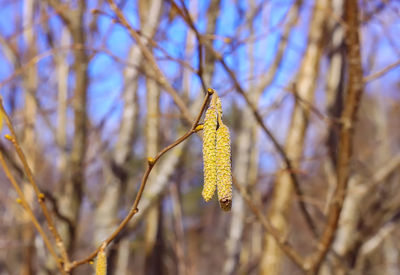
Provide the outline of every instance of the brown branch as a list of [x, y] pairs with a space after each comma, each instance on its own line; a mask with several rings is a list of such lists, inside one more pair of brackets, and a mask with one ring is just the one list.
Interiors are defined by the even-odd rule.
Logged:
[[29, 182], [32, 186], [42, 210], [46, 220], [48, 224], [49, 229], [53, 236], [56, 242], [57, 247], [60, 251], [64, 264], [69, 264], [69, 258], [65, 248], [65, 246], [55, 226], [55, 224], [46, 206], [45, 201], [46, 196], [41, 192], [36, 183], [33, 177], [33, 175], [18, 141], [16, 134], [10, 119], [6, 112], [4, 108], [2, 99], [0, 97], [0, 110], [7, 125], [10, 131], [11, 135], [7, 135], [6, 138], [11, 141], [23, 166], [24, 171], [27, 177]]
[[[193, 134], [202, 129], [199, 124], [202, 115], [207, 106], [208, 101], [210, 97], [214, 92], [212, 89], [208, 89], [208, 91], [205, 97], [200, 111], [198, 115], [194, 121], [189, 131], [188, 131], [174, 142], [163, 149], [154, 157], [148, 157], [147, 162], [147, 168], [143, 175], [139, 189], [134, 202], [127, 216], [123, 219], [119, 225], [114, 231], [103, 243], [108, 245], [118, 236], [135, 214], [139, 211], [138, 206], [142, 196], [145, 187], [149, 176], [151, 172], [155, 165], [158, 161], [164, 154], [178, 145], [184, 141], [188, 138]], [[99, 247], [89, 255], [89, 256], [82, 260], [72, 262], [67, 268], [68, 271], [80, 265], [90, 262], [97, 254], [100, 251], [101, 247]]]
[[[63, 189], [64, 193], [63, 196], [69, 198], [61, 201], [64, 214], [70, 218], [73, 224], [72, 235], [66, 235], [67, 244], [66, 245], [69, 252], [72, 252], [75, 248], [77, 239], [76, 238], [80, 209], [82, 203], [85, 183], [85, 160], [87, 148], [88, 132], [87, 96], [87, 91], [89, 83], [88, 69], [89, 57], [83, 46], [81, 49], [75, 49], [73, 52], [74, 63], [72, 67], [75, 76], [74, 83], [74, 89], [72, 101], [72, 108], [74, 116], [73, 121], [74, 128], [71, 151], [69, 155], [69, 171], [66, 184]], [[86, 1], [78, 1], [75, 9], [68, 10], [68, 13], [72, 19], [69, 25], [67, 25], [71, 35], [73, 43], [77, 45], [85, 45], [87, 40], [84, 28], [84, 14], [86, 10]]]
[[319, 249], [311, 259], [311, 268], [315, 273], [324, 259], [330, 248], [336, 231], [338, 226], [338, 222], [346, 194], [350, 169], [350, 163], [352, 156], [354, 127], [356, 122], [356, 116], [363, 90], [363, 78], [361, 58], [359, 34], [359, 16], [357, 0], [347, 0], [345, 6], [345, 20], [348, 27], [346, 29], [346, 45], [348, 53], [349, 67], [349, 82], [346, 95], [345, 104], [341, 117], [342, 124], [340, 132], [340, 136], [337, 171], [337, 184], [329, 211], [328, 220], [320, 240]]
[[16, 201], [21, 204], [24, 208], [31, 220], [37, 230], [43, 239], [44, 242], [50, 253], [53, 257], [58, 267], [63, 274], [65, 274], [62, 264], [62, 260], [58, 258], [57, 254], [54, 249], [51, 243], [43, 229], [38, 221], [35, 216], [32, 210], [27, 201], [23, 192], [17, 183], [15, 179], [9, 169], [4, 159], [3, 155], [0, 150], [0, 163], [7, 177], [13, 186], [17, 193], [19, 197]]
[[68, 4], [62, 3], [61, 1], [57, 0], [46, 0], [47, 4], [52, 7], [55, 11], [61, 18], [63, 22], [67, 25], [71, 25], [73, 22], [72, 13]]
[[363, 80], [366, 84], [367, 83], [381, 77], [382, 76], [386, 74], [391, 71], [391, 70], [396, 68], [400, 66], [400, 60], [397, 61], [389, 65], [381, 70], [377, 72], [364, 77]]

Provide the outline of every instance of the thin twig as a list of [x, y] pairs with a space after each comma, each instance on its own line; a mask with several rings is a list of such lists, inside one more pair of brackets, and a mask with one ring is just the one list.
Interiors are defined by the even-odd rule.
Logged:
[[65, 248], [65, 246], [55, 226], [55, 224], [46, 206], [45, 201], [46, 196], [41, 192], [36, 183], [34, 179], [30, 168], [28, 164], [25, 156], [21, 148], [14, 130], [13, 126], [9, 117], [4, 108], [2, 99], [0, 97], [0, 110], [7, 125], [10, 131], [11, 135], [6, 135], [6, 138], [11, 141], [23, 166], [23, 169], [27, 177], [29, 182], [33, 188], [48, 225], [49, 229], [55, 240], [62, 257], [62, 259], [65, 265], [69, 265], [69, 258]]
[[[132, 218], [139, 210], [137, 207], [140, 201], [145, 187], [149, 176], [153, 168], [159, 159], [167, 152], [181, 143], [193, 134], [202, 129], [200, 128], [199, 122], [203, 113], [206, 108], [210, 96], [215, 92], [211, 89], [209, 89], [205, 97], [200, 111], [198, 115], [194, 121], [189, 131], [188, 131], [174, 142], [163, 149], [154, 157], [149, 157], [147, 160], [147, 168], [143, 175], [140, 187], [133, 204], [128, 214], [122, 221], [112, 234], [103, 242], [107, 245], [117, 237], [125, 227]], [[69, 271], [80, 265], [90, 262], [97, 254], [102, 247], [98, 247], [95, 251], [92, 252], [89, 256], [82, 260], [72, 262], [68, 268]]]
[[17, 183], [15, 179], [9, 169], [4, 159], [3, 155], [0, 150], [0, 163], [7, 177], [13, 186], [19, 196], [18, 200], [24, 208], [31, 220], [37, 230], [43, 239], [44, 242], [50, 253], [54, 259], [56, 263], [58, 268], [62, 274], [66, 274], [64, 271], [62, 264], [62, 259], [59, 258], [53, 247], [53, 246], [47, 236], [42, 227], [36, 218], [32, 210], [27, 201], [23, 192]]
[[378, 78], [379, 78], [389, 72], [393, 69], [394, 69], [400, 66], [400, 60], [397, 61], [389, 65], [381, 70], [377, 72], [364, 77], [363, 80], [366, 83], [370, 82]]

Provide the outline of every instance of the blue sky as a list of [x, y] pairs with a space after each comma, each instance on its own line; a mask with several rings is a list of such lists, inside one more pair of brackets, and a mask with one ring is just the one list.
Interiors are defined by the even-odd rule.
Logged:
[[[99, 34], [88, 39], [88, 47], [100, 50], [89, 63], [90, 84], [89, 91], [89, 111], [92, 122], [97, 125], [107, 114], [108, 131], [116, 131], [122, 108], [121, 92], [124, 86], [122, 74], [125, 64], [118, 62], [101, 50], [104, 48], [125, 61], [133, 41], [124, 28], [113, 23], [108, 16], [100, 15], [98, 19]], [[400, 30], [400, 20], [395, 20], [397, 15], [392, 9], [388, 9], [363, 26], [363, 59], [365, 63], [372, 48], [376, 52], [377, 58], [370, 72], [375, 72], [399, 59], [399, 52], [393, 51], [393, 43], [398, 46], [397, 35]], [[255, 69], [254, 74], [258, 75], [267, 70], [274, 57], [282, 28], [274, 28], [282, 19], [293, 1], [281, 1], [276, 0], [268, 2], [255, 20], [254, 25], [256, 35], [263, 35], [254, 43]], [[306, 1], [297, 26], [292, 32], [289, 44], [289, 49], [284, 57], [283, 63], [273, 84], [265, 90], [260, 105], [263, 109], [273, 103], [282, 92], [282, 87], [294, 80], [306, 43], [308, 25], [313, 1]], [[21, 52], [25, 52], [28, 46], [24, 41], [22, 34], [23, 24], [20, 19], [23, 11], [22, 1], [12, 1], [0, 0], [0, 36], [16, 45]], [[184, 41], [188, 30], [185, 23], [179, 18], [170, 23], [164, 18], [160, 25], [160, 32], [164, 31], [167, 39], [159, 40], [159, 44], [171, 57], [182, 58], [184, 49]], [[39, 100], [50, 109], [55, 107], [56, 94], [52, 90], [57, 81], [55, 72], [51, 71], [53, 59], [51, 55], [39, 61], [38, 67], [44, 82], [39, 84]], [[236, 36], [237, 27], [245, 23], [238, 20], [239, 16], [235, 0], [223, 0], [217, 25], [217, 35], [221, 37], [231, 37]], [[250, 84], [248, 80], [249, 72], [248, 48], [244, 43], [225, 58], [230, 67], [236, 70], [239, 79], [243, 87], [248, 88]], [[19, 78], [5, 85], [1, 83], [12, 74], [14, 69], [4, 55], [4, 50], [0, 48], [0, 92], [6, 99], [16, 94], [20, 96], [23, 92]], [[212, 86], [225, 95], [224, 101], [229, 102], [235, 101], [242, 106], [243, 100], [233, 92], [225, 93], [232, 87], [222, 67], [217, 64]], [[400, 72], [398, 68], [383, 76], [378, 84], [372, 83], [367, 85], [367, 91], [382, 87], [383, 91], [391, 96], [397, 96], [393, 93]], [[177, 78], [180, 72], [179, 64], [169, 60], [159, 61], [160, 68], [170, 80]], [[49, 49], [38, 15], [34, 26], [37, 37], [38, 52], [43, 53]], [[135, 1], [128, 1], [123, 10], [133, 27], [140, 28]], [[208, 1], [198, 1], [199, 16], [195, 26], [204, 34], [206, 24]], [[57, 46], [61, 35], [61, 20], [53, 13], [50, 18], [50, 24]], [[267, 119], [271, 128], [283, 120], [287, 123], [290, 112], [278, 112]], [[197, 76], [193, 74], [191, 95], [195, 98], [200, 91], [200, 83]], [[229, 45], [218, 39], [214, 43], [215, 48], [224, 53], [231, 49]], [[91, 9], [95, 8], [96, 1], [90, 0], [85, 18], [89, 23], [93, 16]], [[163, 94], [161, 105], [166, 106], [172, 101], [168, 95]], [[196, 69], [198, 60], [195, 53], [188, 61]], [[143, 102], [145, 90], [142, 84], [139, 90], [140, 102]], [[248, 37], [249, 33], [246, 28], [238, 36], [242, 39]], [[285, 130], [276, 129], [276, 133], [283, 141]], [[382, 22], [389, 24], [388, 34], [383, 31]], [[177, 90], [181, 90], [180, 81], [176, 81], [172, 83]], [[103, 5], [102, 10], [108, 14], [112, 13], [107, 5]], [[245, 1], [239, 2], [243, 10], [249, 9]], [[70, 77], [70, 93], [72, 93], [73, 77]], [[158, 50], [154, 51], [158, 57], [163, 56]], [[69, 54], [69, 63], [74, 62]], [[256, 6], [261, 2], [256, 0]], [[14, 84], [17, 90], [12, 90]], [[225, 110], [230, 107], [225, 104]], [[28, 62], [24, 57], [23, 62]], [[290, 105], [283, 109], [289, 109]]]

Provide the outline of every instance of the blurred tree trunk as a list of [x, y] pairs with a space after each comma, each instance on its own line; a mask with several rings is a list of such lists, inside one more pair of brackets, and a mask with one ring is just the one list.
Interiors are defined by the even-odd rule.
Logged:
[[[56, 65], [58, 93], [57, 96], [57, 118], [56, 141], [60, 152], [59, 157], [57, 163], [58, 171], [61, 177], [60, 184], [62, 187], [66, 182], [67, 171], [68, 165], [67, 138], [67, 131], [68, 125], [67, 120], [68, 98], [68, 85], [69, 65], [67, 59], [67, 54], [60, 52], [55, 55], [55, 65]], [[70, 34], [68, 30], [64, 25], [61, 30], [61, 46], [67, 47], [70, 43]]]
[[[212, 37], [216, 34], [217, 22], [219, 17], [221, 6], [221, 0], [211, 0], [207, 9], [207, 18], [206, 33], [205, 37], [208, 39], [213, 39]], [[212, 87], [213, 83], [213, 78], [215, 67], [215, 58], [213, 53], [207, 47], [203, 47], [204, 55], [204, 61], [203, 72], [202, 77], [206, 87]], [[191, 109], [192, 116], [194, 116], [198, 111], [202, 103], [204, 96], [205, 90], [203, 93], [199, 93]], [[193, 21], [195, 17], [191, 16]]]
[[69, 179], [64, 187], [63, 196], [60, 201], [61, 208], [65, 216], [70, 220], [71, 224], [69, 227], [63, 226], [61, 229], [62, 238], [64, 241], [70, 254], [73, 252], [77, 243], [76, 235], [78, 227], [80, 214], [80, 209], [83, 197], [83, 192], [85, 184], [85, 161], [87, 138], [87, 98], [88, 76], [87, 70], [89, 59], [84, 48], [86, 40], [86, 35], [83, 16], [86, 10], [86, 6], [85, 1], [79, 1], [76, 10], [69, 10], [70, 20], [67, 26], [71, 34], [74, 45], [73, 56], [74, 54], [74, 63], [73, 67], [75, 78], [74, 93], [72, 103], [74, 118], [74, 132], [72, 145], [72, 149], [69, 160]]
[[[339, 128], [335, 120], [340, 117], [343, 109], [343, 97], [345, 78], [345, 51], [344, 30], [342, 25], [338, 22], [336, 18], [329, 19], [329, 29], [331, 36], [328, 55], [330, 63], [326, 81], [326, 107], [328, 116], [333, 119], [330, 124], [327, 139], [328, 158], [324, 161], [324, 168], [328, 185], [327, 198], [325, 203], [324, 212], [327, 213], [330, 204], [336, 187], [336, 176], [334, 171], [336, 170], [337, 154], [339, 138]], [[329, 256], [329, 261], [325, 261], [320, 270], [320, 274], [327, 275], [333, 272], [338, 272], [340, 265], [337, 264], [335, 256]], [[334, 0], [330, 2], [332, 10], [338, 18], [343, 18], [344, 14], [344, 0]], [[346, 242], [344, 238], [336, 238], [333, 245], [335, 252], [341, 251]], [[353, 187], [353, 185], [350, 181], [349, 190], [349, 194], [354, 193], [350, 191]], [[346, 228], [352, 228], [354, 223], [351, 222]], [[344, 231], [339, 228], [339, 233]], [[348, 207], [345, 202], [344, 208]]]
[[343, 98], [345, 79], [345, 70], [346, 66], [345, 59], [345, 52], [344, 31], [343, 26], [339, 23], [337, 18], [343, 18], [343, 0], [334, 0], [330, 2], [332, 10], [337, 17], [329, 19], [329, 31], [331, 39], [328, 48], [329, 50], [328, 55], [330, 63], [326, 81], [326, 107], [328, 116], [333, 119], [329, 126], [329, 128], [327, 142], [328, 157], [324, 163], [324, 168], [328, 181], [328, 189], [327, 198], [325, 203], [324, 212], [327, 213], [336, 185], [336, 178], [335, 173], [337, 158], [337, 153], [339, 138], [339, 127], [335, 120], [339, 118], [343, 108]]
[[[37, 144], [35, 130], [37, 110], [36, 99], [36, 93], [38, 86], [37, 66], [31, 66], [26, 72], [23, 77], [23, 83], [25, 91], [25, 105], [23, 109], [24, 123], [25, 126], [23, 131], [22, 146], [24, 150], [28, 164], [33, 172], [35, 171], [35, 151]], [[22, 218], [22, 238], [24, 246], [23, 251], [24, 260], [20, 274], [26, 275], [33, 274], [34, 255], [35, 251], [34, 246], [35, 229], [32, 227], [31, 220], [28, 214], [24, 210]], [[27, 59], [29, 60], [37, 55], [36, 36], [31, 28], [26, 28], [24, 31], [24, 38], [27, 50]], [[24, 0], [23, 20], [24, 26], [29, 26], [34, 24], [35, 8], [35, 0]], [[25, 179], [23, 182], [23, 191], [27, 200], [30, 205], [33, 205], [35, 195], [33, 188]]]
[[[233, 169], [233, 174], [238, 184], [246, 188], [250, 185], [249, 176], [250, 178], [250, 165], [252, 148], [256, 146], [252, 142], [257, 132], [253, 130], [258, 128], [254, 118], [250, 107], [246, 106], [240, 116], [239, 129], [233, 130], [238, 133], [236, 144], [237, 148], [232, 151], [236, 153], [231, 158], [235, 160]], [[246, 248], [242, 246], [243, 236], [245, 224], [245, 203], [243, 198], [234, 188], [232, 211], [228, 237], [226, 244], [227, 256], [223, 268], [223, 274], [227, 275], [236, 274], [239, 266], [246, 264], [240, 262], [240, 256], [248, 253]], [[255, 84], [251, 82], [250, 91], [254, 91], [249, 96], [254, 105], [258, 102], [259, 95], [254, 89]], [[254, 65], [254, 55], [249, 54], [251, 57], [249, 61], [250, 65], [249, 73], [250, 71], [249, 79], [253, 79]], [[254, 1], [249, 1], [250, 10], [248, 14], [253, 16], [256, 7]], [[254, 29], [252, 25], [253, 21], [252, 18], [247, 18], [252, 37], [254, 34]], [[252, 43], [250, 43], [247, 50], [250, 54], [254, 51], [254, 47]]]
[[[303, 2], [302, 0], [296, 0], [289, 9], [287, 15], [287, 22], [283, 28], [280, 41], [277, 47], [274, 59], [265, 75], [263, 75], [254, 88], [255, 94], [253, 102], [258, 102], [263, 93], [273, 82], [275, 80], [283, 62], [284, 56], [288, 49], [289, 41], [292, 31], [297, 24], [300, 12]], [[259, 148], [258, 139], [259, 128], [257, 123], [254, 123], [251, 130], [252, 134], [252, 138], [250, 152], [249, 176], [247, 180], [252, 190], [252, 196], [254, 200], [262, 204], [262, 199], [261, 194], [257, 189], [257, 183], [259, 160]], [[254, 224], [251, 229], [253, 233], [251, 235], [252, 240], [249, 245], [252, 247], [251, 252], [250, 259], [261, 256], [262, 250], [262, 241], [263, 237], [262, 232], [262, 227], [258, 224]], [[248, 54], [252, 54], [250, 50]], [[253, 115], [251, 115], [251, 119], [253, 119]]]
[[[183, 68], [182, 77], [182, 86], [183, 94], [182, 96], [185, 102], [189, 102], [190, 98], [190, 92], [192, 81], [193, 74], [192, 71], [186, 68]], [[195, 47], [196, 40], [194, 39], [196, 38], [194, 32], [188, 29], [186, 33], [185, 50], [185, 56], [194, 58], [193, 57], [196, 48]], [[197, 20], [198, 11], [197, 7], [198, 5], [198, 1], [196, 0], [192, 0], [194, 1], [190, 1], [189, 8], [189, 12], [193, 21], [196, 22]], [[194, 115], [193, 111], [191, 115]]]
[[[221, 0], [211, 0], [207, 12], [207, 19], [206, 34], [210, 35], [214, 35], [216, 32], [217, 21], [219, 17], [221, 8]], [[215, 59], [214, 54], [210, 52], [210, 50], [206, 47], [204, 47], [205, 54], [205, 58], [203, 74], [203, 79], [206, 86], [211, 87], [212, 83], [212, 78], [214, 74], [215, 64]]]
[[[308, 104], [313, 104], [315, 89], [323, 43], [323, 32], [326, 19], [327, 1], [323, 0], [317, 0], [314, 8], [309, 30], [308, 42], [307, 47], [296, 82], [296, 98], [290, 126], [286, 140], [285, 149], [290, 160], [292, 161], [294, 170], [300, 168], [300, 163], [303, 153], [303, 147], [308, 121], [310, 109]], [[285, 217], [288, 213], [294, 199], [292, 195], [293, 191], [293, 183], [290, 176], [290, 171], [285, 170], [281, 170], [276, 177], [269, 215], [271, 222], [275, 227], [284, 236], [289, 233], [288, 223], [286, 222]], [[261, 274], [281, 274], [281, 266], [284, 255], [272, 236], [267, 234], [265, 240], [265, 248], [262, 256], [261, 269]]]
[[187, 261], [185, 239], [185, 233], [183, 221], [183, 217], [182, 212], [183, 212], [182, 205], [180, 185], [179, 185], [181, 177], [178, 176], [178, 181], [170, 185], [170, 191], [173, 208], [173, 227], [175, 234], [174, 247], [176, 255], [177, 275], [183, 275], [187, 274]]
[[[96, 228], [96, 233], [95, 242], [97, 245], [109, 235], [115, 228], [118, 222], [118, 211], [122, 204], [121, 197], [125, 189], [128, 178], [127, 171], [126, 171], [134, 140], [134, 133], [136, 122], [136, 117], [138, 112], [137, 99], [137, 91], [139, 72], [136, 68], [142, 64], [143, 60], [140, 49], [137, 45], [133, 45], [130, 51], [129, 58], [131, 64], [135, 64], [135, 67], [127, 67], [124, 74], [124, 79], [125, 85], [123, 98], [124, 100], [124, 106], [118, 138], [114, 149], [112, 155], [111, 163], [112, 171], [106, 170], [107, 183], [99, 206], [96, 211], [96, 216], [95, 220]], [[146, 12], [141, 18], [141, 32], [143, 35], [143, 44], [148, 45], [147, 37], [151, 39], [153, 38], [163, 4], [157, 0], [150, 2], [139, 2], [139, 8], [140, 12]], [[130, 241], [126, 239], [121, 239], [119, 243], [118, 247], [112, 250], [118, 254], [115, 262], [111, 261], [108, 266], [108, 271], [114, 274], [122, 274], [126, 272], [129, 263], [130, 245]], [[111, 251], [109, 258], [114, 259]], [[149, 102], [149, 104], [158, 102], [158, 100]], [[155, 85], [154, 81], [148, 85]], [[157, 147], [151, 149], [156, 152]], [[159, 93], [157, 86], [156, 93]]]
[[[146, 118], [145, 131], [146, 157], [155, 157], [158, 151], [159, 127], [159, 103], [160, 89], [157, 83], [153, 79], [155, 76], [150, 66], [145, 63], [143, 64], [146, 80]], [[161, 209], [159, 200], [156, 205], [150, 209], [145, 220], [146, 223], [145, 228], [145, 269], [146, 274], [157, 274], [160, 270], [161, 258], [162, 252], [154, 249], [162, 231], [158, 222], [163, 214], [159, 210]], [[142, 0], [138, 2], [141, 30], [146, 38], [152, 39], [156, 33], [157, 28], [161, 14], [163, 3], [161, 0], [154, 0], [150, 1]], [[152, 177], [149, 177], [148, 186], [153, 184]], [[155, 167], [153, 173], [157, 173], [157, 167]]]

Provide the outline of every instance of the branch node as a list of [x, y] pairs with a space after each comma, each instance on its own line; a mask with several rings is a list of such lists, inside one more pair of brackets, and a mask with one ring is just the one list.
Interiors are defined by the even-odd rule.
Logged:
[[15, 140], [11, 135], [7, 134], [3, 136], [5, 137], [5, 138], [10, 141], [14, 143]]
[[147, 161], [149, 166], [153, 166], [155, 163], [155, 159], [151, 157], [147, 157]]
[[196, 132], [203, 130], [203, 124], [200, 124], [196, 126], [194, 130]]
[[38, 196], [38, 200], [39, 204], [40, 202], [44, 202], [45, 198], [45, 194], [44, 193], [40, 193]]

